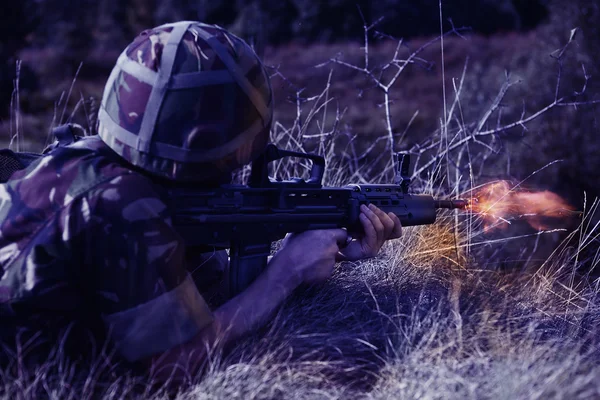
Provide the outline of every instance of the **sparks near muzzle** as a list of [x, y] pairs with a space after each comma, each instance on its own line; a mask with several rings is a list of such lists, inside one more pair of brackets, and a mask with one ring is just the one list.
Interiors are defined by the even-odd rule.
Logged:
[[[325, 169], [325, 160], [321, 156], [278, 149], [275, 145], [268, 145], [264, 153], [252, 163], [251, 175], [246, 186], [229, 184], [209, 189], [196, 189], [190, 186], [173, 188], [170, 195], [174, 218], [173, 224], [188, 246], [206, 246], [218, 249], [230, 248], [230, 264], [229, 279], [231, 296], [240, 292], [248, 286], [266, 266], [272, 243], [290, 233], [319, 229], [345, 228], [354, 238], [363, 234], [359, 218], [361, 204], [373, 204], [385, 212], [392, 212], [398, 216], [403, 226], [431, 224], [436, 221], [436, 208], [466, 208], [467, 200], [437, 200], [429, 195], [410, 194], [408, 190], [410, 183], [408, 171], [410, 160], [408, 155], [398, 155], [396, 180], [394, 184], [354, 184], [343, 187], [322, 187], [322, 180]], [[290, 180], [274, 179], [269, 177], [269, 166], [271, 162], [290, 156], [312, 160], [310, 179], [294, 178]]]

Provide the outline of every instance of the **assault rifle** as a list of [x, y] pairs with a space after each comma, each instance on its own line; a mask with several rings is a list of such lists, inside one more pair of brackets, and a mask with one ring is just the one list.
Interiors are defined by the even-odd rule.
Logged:
[[[183, 238], [187, 246], [207, 246], [219, 249], [230, 248], [229, 286], [230, 295], [234, 296], [246, 288], [266, 266], [272, 243], [289, 233], [320, 229], [345, 228], [352, 235], [360, 235], [362, 230], [359, 220], [360, 205], [372, 203], [384, 211], [396, 213], [403, 227], [435, 223], [436, 209], [443, 208], [451, 209], [467, 207], [467, 200], [437, 200], [429, 195], [408, 194], [410, 155], [397, 153], [397, 172], [394, 184], [372, 185], [353, 184], [343, 187], [322, 187], [322, 180], [325, 168], [325, 159], [319, 155], [282, 150], [273, 145], [268, 145], [263, 155], [252, 163], [248, 185], [229, 184], [210, 189], [173, 189], [170, 193], [174, 209], [173, 225]], [[290, 180], [273, 179], [269, 177], [269, 163], [287, 156], [304, 158], [313, 161], [309, 179], [294, 178]]]

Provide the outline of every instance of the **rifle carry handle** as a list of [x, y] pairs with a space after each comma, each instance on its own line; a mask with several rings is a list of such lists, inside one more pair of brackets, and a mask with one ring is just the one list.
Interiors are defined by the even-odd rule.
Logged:
[[296, 157], [312, 160], [312, 165], [310, 174], [310, 178], [306, 181], [299, 179], [293, 182], [299, 184], [304, 184], [311, 187], [322, 188], [322, 181], [325, 170], [325, 161], [324, 157], [314, 154], [304, 153], [279, 149], [273, 144], [268, 144], [263, 154], [252, 163], [252, 167], [250, 177], [248, 182], [248, 186], [253, 187], [272, 187], [280, 182], [272, 181], [269, 177], [268, 163], [287, 157]]

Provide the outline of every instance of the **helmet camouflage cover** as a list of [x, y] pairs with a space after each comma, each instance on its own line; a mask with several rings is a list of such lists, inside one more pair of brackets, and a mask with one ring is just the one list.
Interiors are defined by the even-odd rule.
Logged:
[[155, 175], [177, 181], [198, 181], [209, 180], [230, 172], [251, 161], [263, 150], [268, 140], [272, 117], [272, 94], [269, 78], [260, 59], [244, 41], [219, 27], [196, 22], [185, 21], [164, 25], [141, 33], [121, 54], [106, 84], [99, 114], [99, 135], [104, 142], [128, 162]]

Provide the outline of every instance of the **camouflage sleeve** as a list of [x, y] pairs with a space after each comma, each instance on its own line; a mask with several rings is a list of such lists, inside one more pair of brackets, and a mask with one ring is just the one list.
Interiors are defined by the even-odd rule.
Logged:
[[182, 239], [172, 228], [167, 208], [156, 192], [152, 183], [145, 178], [132, 174], [115, 178], [95, 193], [91, 215], [94, 227], [89, 253], [92, 258], [95, 300], [111, 337], [120, 353], [129, 361], [136, 361], [165, 351], [190, 340], [213, 320], [211, 312], [186, 269]]

